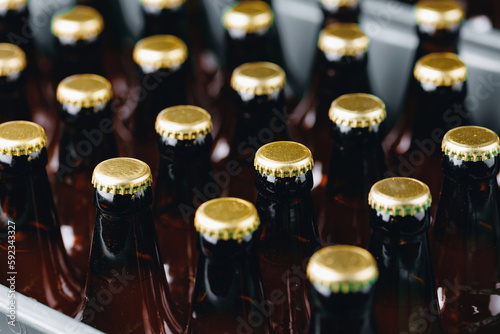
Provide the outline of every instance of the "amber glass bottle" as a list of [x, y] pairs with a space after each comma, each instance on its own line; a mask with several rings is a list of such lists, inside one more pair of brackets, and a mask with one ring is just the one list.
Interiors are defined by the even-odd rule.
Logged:
[[193, 106], [177, 106], [165, 109], [158, 116], [156, 122], [156, 131], [158, 135], [158, 148], [160, 155], [157, 180], [155, 187], [153, 207], [157, 233], [163, 262], [173, 301], [177, 303], [185, 313], [189, 314], [189, 306], [194, 285], [198, 254], [196, 247], [196, 231], [194, 227], [194, 214], [199, 205], [206, 201], [217, 197], [219, 193], [219, 187], [214, 176], [210, 155], [212, 147], [212, 138], [210, 133], [212, 122], [210, 115], [203, 109]]
[[0, 43], [0, 104], [2, 107], [0, 114], [0, 123], [13, 120], [31, 120], [30, 110], [27, 101], [25, 91], [25, 80], [26, 56], [22, 49], [12, 44], [6, 43]]
[[328, 170], [329, 158], [331, 149], [330, 132], [331, 124], [328, 116], [331, 103], [339, 96], [351, 93], [370, 93], [371, 90], [367, 72], [367, 50], [369, 43], [369, 39], [361, 30], [358, 24], [352, 23], [336, 23], [328, 26], [322, 30], [319, 36], [318, 45], [319, 50], [312, 80], [309, 91], [297, 106], [290, 117], [292, 123], [297, 129], [297, 135], [311, 150], [315, 158], [316, 163], [321, 163], [322, 171], [326, 174]]
[[500, 168], [499, 158], [500, 142], [497, 134], [488, 129], [474, 126], [466, 126], [450, 130], [443, 138], [442, 149], [444, 154], [442, 167], [445, 175], [437, 213], [431, 236], [433, 256], [439, 303], [441, 310], [441, 322], [446, 333], [475, 333], [488, 334], [498, 333], [500, 329], [500, 298], [497, 293], [500, 286], [500, 198], [496, 176]]
[[164, 34], [173, 35], [181, 39], [186, 43], [187, 34], [185, 25], [186, 15], [186, 0], [141, 0], [141, 9], [143, 14], [144, 24], [143, 30], [141, 34], [144, 37], [160, 34]]
[[185, 316], [178, 311], [171, 299], [159, 252], [152, 212], [150, 208], [152, 202], [151, 175], [149, 167], [141, 161], [130, 158], [114, 158], [102, 162], [95, 168], [92, 178], [94, 188], [94, 200], [97, 210], [84, 301], [77, 318], [95, 328], [107, 333], [183, 333], [185, 328]]
[[14, 276], [16, 291], [71, 316], [75, 314], [82, 297], [81, 288], [77, 281], [63, 245], [55, 206], [52, 197], [52, 193], [45, 168], [47, 163], [46, 138], [44, 130], [37, 124], [25, 121], [13, 121], [0, 124], [0, 201], [1, 205], [0, 240], [0, 260], [4, 263], [0, 275], [0, 283], [9, 287], [7, 280]]
[[[64, 243], [71, 261], [83, 274], [87, 271], [91, 240], [95, 216], [95, 209], [92, 201], [93, 187], [89, 182], [95, 167], [99, 162], [117, 156], [117, 151], [113, 128], [110, 101], [112, 94], [111, 85], [105, 78], [92, 74], [82, 74], [71, 76], [65, 79], [58, 85], [57, 96], [60, 106], [60, 117], [63, 123], [62, 129], [58, 139], [58, 148], [54, 150], [54, 155], [51, 159], [51, 179], [54, 191], [54, 197], [61, 223], [61, 229]], [[82, 275], [83, 281], [86, 275]]]
[[[414, 70], [415, 84], [413, 94], [417, 97], [415, 109], [405, 109], [405, 114], [399, 121], [396, 139], [390, 147], [388, 154], [388, 160], [389, 168], [394, 175], [415, 177], [428, 185], [434, 198], [438, 198], [443, 176], [439, 171], [441, 166], [441, 158], [440, 145], [443, 137], [447, 130], [466, 124], [470, 115], [465, 107], [467, 67], [454, 53], [434, 53], [423, 57], [418, 61]], [[436, 212], [434, 204], [431, 212]]]
[[313, 183], [312, 171], [313, 161], [311, 153], [308, 148], [300, 143], [280, 141], [264, 145], [257, 151], [254, 164], [257, 171], [256, 176], [256, 183], [258, 194], [256, 205], [262, 225], [262, 234], [259, 249], [260, 264], [266, 294], [269, 298], [271, 324], [275, 333], [302, 333], [307, 330], [310, 313], [309, 303], [307, 298], [308, 288], [306, 273], [306, 266], [309, 258], [319, 246], [316, 223], [314, 217], [311, 190]]
[[155, 121], [159, 112], [166, 108], [178, 105], [186, 105], [188, 101], [186, 86], [186, 68], [185, 63], [188, 56], [187, 46], [179, 38], [169, 35], [155, 35], [143, 39], [137, 42], [134, 48], [133, 57], [139, 69], [139, 89], [136, 95], [136, 107], [126, 118], [127, 127], [131, 132], [129, 144], [133, 147], [133, 155], [153, 167], [153, 173], [158, 163], [158, 155], [156, 149], [156, 133], [154, 129]]
[[332, 23], [347, 23], [349, 22], [354, 23], [358, 23], [359, 9], [359, 0], [319, 0], [320, 7], [324, 15], [323, 28]]
[[56, 38], [57, 57], [55, 67], [55, 80], [58, 82], [67, 77], [74, 74], [79, 74], [90, 73], [104, 76], [104, 69], [102, 63], [102, 55], [101, 34], [104, 28], [104, 22], [102, 17], [97, 10], [91, 7], [81, 5], [73, 7], [67, 11], [54, 16], [51, 23], [51, 29], [53, 34]]
[[254, 333], [258, 334], [271, 333], [266, 302], [264, 296], [256, 251], [256, 246], [259, 236], [258, 228], [260, 223], [257, 211], [252, 203], [241, 199], [229, 197], [211, 200], [201, 205], [196, 212], [195, 221], [195, 227], [199, 234], [198, 245], [200, 253], [191, 313], [187, 333], [199, 334], [218, 333]]
[[337, 245], [324, 248], [314, 253], [307, 266], [307, 275], [311, 285], [311, 291], [310, 296], [312, 308], [312, 312], [309, 329], [309, 334], [377, 334], [373, 309], [373, 305], [375, 293], [375, 285], [378, 275], [377, 263], [371, 254], [367, 251], [358, 247], [345, 245]]
[[332, 103], [330, 111], [330, 118], [333, 123], [331, 133], [333, 141], [333, 146], [329, 171], [318, 187], [313, 190], [313, 197], [318, 213], [318, 226], [319, 234], [323, 244], [347, 244], [367, 248], [370, 240], [371, 230], [369, 223], [369, 215], [368, 194], [373, 184], [383, 178], [386, 171], [385, 159], [381, 144], [383, 122], [386, 117], [386, 111], [384, 103], [375, 96], [366, 94], [347, 94], [338, 98]]
[[379, 333], [390, 334], [408, 333], [413, 334], [422, 333], [426, 334], [443, 333], [440, 326], [438, 306], [427, 231], [430, 224], [429, 208], [431, 204], [431, 196], [429, 188], [423, 183], [415, 179], [397, 177], [382, 180], [374, 184], [369, 194], [369, 203], [372, 208], [370, 212], [370, 223], [373, 230], [369, 250], [377, 261], [380, 275], [377, 284], [375, 304], [375, 315]]
[[249, 63], [239, 66], [233, 73], [231, 84], [234, 91], [234, 103], [236, 118], [233, 124], [227, 124], [227, 129], [231, 130], [229, 143], [222, 138], [218, 141], [213, 158], [217, 161], [217, 170], [229, 173], [231, 176], [222, 191], [222, 196], [234, 196], [254, 202], [256, 198], [257, 192], [253, 183], [248, 181], [255, 179], [253, 163], [256, 151], [263, 145], [276, 140], [288, 140], [287, 123], [287, 118], [283, 88], [286, 81], [285, 73], [279, 66], [272, 63], [262, 62], [256, 63]]

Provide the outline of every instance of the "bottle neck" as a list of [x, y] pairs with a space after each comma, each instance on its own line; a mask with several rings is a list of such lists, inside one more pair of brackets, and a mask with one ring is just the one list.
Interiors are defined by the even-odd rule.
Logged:
[[91, 174], [95, 166], [102, 161], [116, 156], [117, 152], [112, 117], [111, 104], [107, 103], [93, 108], [84, 108], [67, 105], [61, 105], [60, 110], [61, 119], [64, 123], [59, 144], [59, 164], [56, 176], [59, 182], [69, 178], [70, 179], [76, 175], [82, 173]]
[[105, 76], [105, 72], [101, 58], [102, 49], [101, 36], [88, 40], [65, 41], [57, 38], [57, 53], [61, 62], [60, 66], [58, 79], [61, 80], [68, 76], [75, 74], [81, 74], [90, 73]]
[[175, 213], [181, 215], [185, 220], [185, 222], [191, 224], [197, 207], [208, 200], [218, 197], [219, 193], [219, 185], [215, 177], [210, 157], [213, 142], [212, 137], [209, 133], [207, 136], [202, 136], [192, 140], [179, 140], [167, 137], [158, 137], [158, 146], [160, 154], [160, 159], [155, 189], [155, 198], [153, 208], [155, 215], [167, 213]]
[[375, 334], [376, 330], [374, 318], [373, 307], [375, 292], [374, 285], [363, 291], [355, 293], [333, 293], [329, 290], [321, 286], [316, 286], [312, 283], [311, 288], [312, 312], [309, 333], [316, 334], [325, 334], [329, 333], [336, 334], [346, 333], [357, 334]]
[[459, 34], [460, 26], [450, 29], [435, 29], [434, 27], [426, 26], [417, 26], [417, 32], [419, 39], [419, 44], [417, 49], [415, 62], [425, 55], [436, 52], [447, 52], [456, 53], [458, 52], [457, 45]]
[[23, 49], [26, 49], [26, 44], [29, 43], [29, 39], [28, 39], [23, 36], [23, 29], [28, 23], [28, 7], [26, 6], [16, 10], [8, 10], [0, 12], [0, 42], [7, 43], [11, 43], [17, 45]]
[[4, 76], [0, 77], [0, 103], [2, 106], [2, 110], [0, 114], [0, 123], [15, 120], [31, 120], [30, 109], [27, 101], [25, 89], [25, 76], [24, 71], [19, 75], [7, 77]]
[[185, 41], [187, 36], [184, 25], [186, 13], [185, 3], [175, 8], [167, 9], [169, 8], [158, 9], [158, 8], [141, 5], [141, 8], [144, 19], [144, 26], [142, 34], [143, 37], [162, 34], [173, 35]]
[[333, 23], [358, 23], [359, 13], [360, 15], [360, 9], [358, 4], [351, 6], [326, 6], [320, 2], [320, 6], [324, 16], [323, 27], [325, 27]]
[[272, 27], [266, 30], [258, 33], [243, 33], [240, 31], [225, 31], [226, 45], [226, 58], [225, 62], [226, 66], [227, 76], [231, 75], [235, 68], [245, 63], [263, 61], [271, 61], [276, 62], [275, 57], [273, 57], [270, 47]]

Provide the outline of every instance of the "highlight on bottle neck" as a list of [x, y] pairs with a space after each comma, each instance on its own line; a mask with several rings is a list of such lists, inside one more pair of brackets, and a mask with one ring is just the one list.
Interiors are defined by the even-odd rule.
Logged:
[[56, 96], [58, 101], [66, 112], [72, 115], [77, 115], [83, 108], [92, 109], [94, 113], [98, 113], [104, 110], [106, 106], [112, 97], [112, 85], [108, 80], [101, 76], [94, 74], [76, 74], [68, 77], [62, 80], [57, 87]]
[[378, 271], [377, 264], [373, 256], [366, 250], [359, 247], [347, 245], [336, 245], [323, 248], [313, 254], [307, 266], [307, 276], [315, 290], [325, 295], [336, 294], [348, 294], [369, 291], [375, 283], [378, 277]]
[[175, 10], [181, 6], [187, 1], [185, 0], [140, 0], [141, 3], [143, 7], [149, 11], [159, 11], [164, 9], [171, 10]]
[[173, 139], [174, 140], [194, 140], [199, 137], [203, 137], [210, 133], [213, 126], [210, 114], [202, 108], [190, 105], [181, 105], [164, 109], [157, 115], [155, 127], [157, 134], [161, 136], [165, 140]]
[[286, 76], [284, 70], [279, 66], [273, 63], [267, 62], [254, 62], [252, 63], [247, 63], [239, 66], [233, 71], [230, 84], [232, 88], [236, 91], [243, 100], [249, 100], [256, 96], [269, 95], [278, 95], [282, 90], [286, 83]]
[[5, 77], [7, 81], [14, 81], [18, 79], [26, 67], [26, 56], [24, 51], [16, 45], [8, 43], [0, 43], [0, 77]]
[[387, 116], [385, 104], [377, 97], [373, 95], [361, 93], [354, 93], [352, 94], [346, 94], [339, 97], [332, 102], [329, 112], [329, 116], [331, 121], [339, 126], [355, 128], [365, 128], [381, 124], [385, 120]]
[[422, 30], [432, 32], [441, 29], [453, 30], [458, 27], [465, 16], [464, 10], [458, 1], [450, 0], [420, 0], [415, 6], [415, 14], [418, 25]]
[[358, 24], [352, 23], [332, 23], [322, 30], [319, 36], [318, 43], [318, 48], [321, 50], [328, 61], [337, 61], [346, 56], [353, 57], [361, 57], [366, 54], [369, 44], [369, 39], [366, 35], [360, 28]]
[[203, 204], [197, 209], [195, 216], [194, 223], [196, 229], [202, 236], [218, 240], [234, 240], [240, 242], [246, 239], [254, 233], [258, 228], [260, 224], [260, 220], [255, 206], [251, 203], [242, 199], [230, 197], [211, 199]]
[[0, 11], [17, 11], [25, 9], [27, 6], [27, 0], [0, 0]]
[[47, 138], [44, 129], [39, 125], [35, 123], [27, 121], [11, 121], [0, 124], [0, 154], [13, 157], [27, 156], [32, 154], [41, 152], [44, 149], [47, 142]]
[[232, 38], [242, 38], [249, 34], [262, 34], [266, 32], [274, 22], [274, 15], [270, 6], [265, 1], [248, 1], [239, 1], [225, 11], [222, 17], [222, 23]]
[[440, 87], [444, 86], [449, 87], [461, 85], [467, 80], [468, 71], [467, 66], [461, 61], [457, 54], [451, 53], [431, 53], [418, 60], [414, 69], [414, 77], [425, 87]]
[[104, 20], [100, 13], [95, 9], [88, 6], [78, 5], [62, 13], [55, 15], [52, 20], [51, 25], [52, 34], [60, 40], [61, 44], [73, 44], [79, 41], [84, 41], [91, 42], [97, 39], [100, 35], [104, 28]]
[[162, 69], [166, 69], [173, 72], [178, 70], [185, 62], [188, 56], [188, 50], [186, 44], [180, 39], [171, 35], [154, 35], [140, 40], [136, 44], [133, 51], [133, 58], [136, 64], [141, 67], [142, 71], [145, 73], [151, 73]]

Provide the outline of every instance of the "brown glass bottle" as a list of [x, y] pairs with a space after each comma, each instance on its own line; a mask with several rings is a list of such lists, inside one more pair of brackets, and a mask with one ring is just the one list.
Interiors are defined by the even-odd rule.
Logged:
[[369, 195], [369, 202], [372, 208], [370, 212], [370, 223], [373, 230], [369, 250], [377, 260], [379, 272], [379, 278], [377, 282], [375, 305], [375, 315], [379, 333], [392, 334], [408, 333], [412, 334], [423, 333], [442, 333], [439, 318], [438, 304], [432, 267], [427, 231], [430, 225], [430, 218], [429, 209], [431, 202], [431, 195], [428, 187], [423, 183], [415, 179], [398, 177], [384, 179], [374, 184]]
[[233, 73], [231, 84], [233, 91], [235, 115], [236, 119], [233, 124], [227, 124], [227, 129], [231, 130], [229, 142], [220, 137], [212, 157], [216, 162], [218, 171], [227, 173], [231, 176], [223, 186], [221, 195], [238, 197], [254, 202], [256, 198], [257, 192], [252, 181], [255, 176], [253, 164], [255, 153], [262, 145], [275, 141], [288, 139], [287, 124], [287, 116], [283, 89], [286, 80], [284, 71], [278, 66], [272, 63], [260, 62], [241, 65]]
[[[434, 198], [438, 198], [443, 176], [439, 171], [441, 167], [441, 153], [439, 148], [443, 137], [447, 130], [466, 124], [470, 115], [465, 107], [467, 67], [454, 53], [435, 53], [422, 57], [415, 67], [414, 74], [416, 84], [412, 93], [417, 97], [415, 109], [406, 109], [405, 113], [396, 126], [399, 130], [393, 132], [396, 139], [390, 147], [387, 154], [388, 162], [392, 175], [409, 176], [419, 179], [428, 185]], [[435, 212], [436, 203], [432, 208], [432, 213]]]
[[309, 258], [319, 245], [316, 223], [314, 218], [312, 198], [310, 193], [313, 183], [312, 170], [313, 160], [310, 151], [302, 144], [281, 141], [271, 143], [263, 146], [257, 151], [255, 160], [256, 176], [256, 186], [259, 191], [256, 204], [262, 226], [262, 234], [259, 249], [260, 265], [266, 294], [269, 298], [270, 317], [273, 330], [278, 333], [288, 332], [293, 333], [304, 333], [307, 329], [310, 316], [310, 309], [307, 296], [308, 288], [306, 273], [306, 266]]
[[185, 316], [179, 312], [170, 298], [169, 291], [159, 253], [152, 212], [150, 208], [152, 202], [151, 175], [149, 167], [141, 161], [130, 158], [114, 158], [102, 162], [95, 168], [92, 180], [95, 188], [94, 195], [94, 203], [97, 209], [84, 301], [76, 318], [95, 328], [108, 333], [183, 333], [185, 326]]
[[296, 137], [301, 139], [312, 151], [316, 162], [321, 164], [323, 173], [327, 174], [331, 148], [330, 133], [331, 123], [328, 115], [331, 103], [339, 96], [352, 93], [370, 93], [371, 89], [367, 72], [367, 50], [369, 43], [369, 39], [361, 30], [358, 24], [352, 23], [336, 23], [328, 26], [322, 30], [319, 36], [317, 58], [313, 76], [309, 91], [297, 106], [290, 117], [292, 123], [297, 132]]
[[331, 134], [333, 141], [333, 148], [331, 152], [331, 161], [328, 173], [317, 188], [313, 189], [313, 199], [316, 206], [319, 234], [323, 245], [340, 244], [347, 244], [367, 248], [370, 240], [371, 230], [369, 223], [369, 215], [368, 194], [373, 184], [383, 178], [386, 171], [385, 157], [382, 149], [381, 140], [383, 133], [383, 121], [386, 117], [385, 104], [375, 96], [366, 94], [347, 94], [336, 99], [332, 104], [330, 111], [330, 118], [333, 123]]
[[0, 123], [15, 120], [31, 120], [30, 110], [27, 101], [25, 91], [25, 78], [26, 56], [22, 49], [12, 44], [6, 43], [0, 43], [0, 104], [2, 107], [0, 114]]
[[212, 125], [211, 117], [206, 111], [198, 107], [190, 106], [177, 106], [165, 109], [158, 115], [156, 123], [156, 130], [158, 134], [158, 148], [160, 155], [157, 180], [155, 187], [153, 207], [157, 233], [162, 258], [173, 301], [177, 303], [184, 312], [188, 315], [195, 277], [198, 255], [196, 247], [196, 231], [194, 225], [194, 214], [199, 205], [218, 196], [219, 189], [210, 158], [212, 139], [210, 132]]
[[201, 205], [196, 212], [195, 223], [198, 234], [199, 259], [192, 305], [192, 311], [188, 327], [187, 333], [199, 334], [218, 333], [254, 333], [258, 334], [271, 333], [267, 305], [264, 295], [256, 251], [256, 246], [259, 236], [259, 217], [253, 204], [241, 199], [229, 197], [211, 200]]
[[332, 23], [357, 23], [360, 10], [359, 7], [359, 0], [318, 0], [319, 4], [324, 16], [323, 28]]
[[339, 245], [323, 248], [312, 255], [307, 268], [307, 275], [311, 284], [310, 298], [312, 307], [312, 312], [308, 334], [377, 334], [374, 318], [373, 305], [375, 293], [375, 285], [378, 275], [377, 263], [371, 254], [367, 251], [356, 246]]
[[6, 281], [14, 276], [16, 291], [32, 298], [70, 316], [74, 315], [82, 298], [81, 289], [74, 275], [73, 269], [69, 261], [62, 241], [56, 209], [53, 200], [50, 186], [45, 168], [47, 163], [46, 138], [43, 128], [34, 123], [25, 121], [13, 121], [0, 124], [1, 153], [0, 158], [0, 199], [2, 214], [0, 229], [0, 259], [4, 264], [0, 273], [1, 284], [11, 285]]
[[57, 54], [55, 61], [55, 80], [57, 83], [70, 75], [90, 73], [104, 76], [105, 74], [102, 62], [102, 51], [101, 34], [104, 28], [104, 22], [100, 13], [92, 7], [78, 5], [73, 7], [67, 11], [54, 16], [51, 23], [51, 30], [55, 38]]
[[187, 73], [186, 62], [188, 55], [187, 47], [179, 38], [169, 35], [155, 35], [143, 39], [136, 43], [133, 54], [134, 60], [138, 66], [139, 84], [137, 92], [133, 93], [135, 97], [135, 107], [129, 115], [124, 116], [124, 121], [130, 133], [127, 142], [132, 148], [132, 155], [152, 166], [153, 174], [158, 164], [158, 156], [156, 148], [157, 137], [154, 125], [158, 113], [164, 109], [169, 107], [188, 104], [188, 98], [186, 86], [186, 77]]
[[441, 310], [441, 322], [446, 333], [497, 333], [500, 329], [500, 298], [497, 293], [500, 286], [500, 198], [496, 176], [500, 168], [499, 158], [500, 144], [498, 136], [492, 131], [480, 127], [466, 126], [450, 130], [444, 137], [442, 147], [444, 153], [442, 167], [445, 175], [434, 226], [431, 235], [433, 256], [439, 303]]
[[51, 161], [51, 179], [54, 191], [54, 198], [60, 218], [63, 240], [69, 256], [74, 266], [82, 273], [81, 277], [84, 282], [88, 267], [91, 239], [95, 217], [95, 210], [92, 200], [93, 188], [89, 181], [95, 167], [99, 162], [116, 156], [117, 152], [110, 102], [112, 94], [110, 83], [102, 77], [92, 74], [72, 75], [65, 79], [58, 85], [57, 96], [60, 106], [60, 118], [63, 123], [61, 132], [58, 138], [58, 146], [54, 151]]
[[185, 25], [186, 19], [186, 0], [141, 0], [141, 9], [144, 21], [143, 30], [141, 34], [142, 37], [146, 37], [154, 35], [163, 34], [173, 35], [186, 42], [187, 38], [187, 33]]

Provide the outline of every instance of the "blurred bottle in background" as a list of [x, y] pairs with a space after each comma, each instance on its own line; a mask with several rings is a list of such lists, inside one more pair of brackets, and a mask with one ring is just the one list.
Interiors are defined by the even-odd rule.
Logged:
[[324, 16], [323, 27], [325, 27], [332, 23], [357, 23], [360, 11], [359, 4], [359, 0], [318, 0], [319, 4]]

